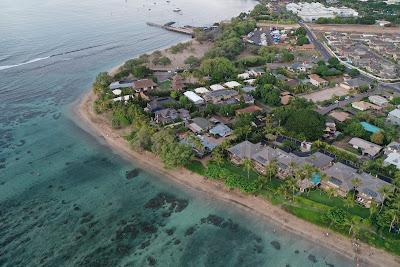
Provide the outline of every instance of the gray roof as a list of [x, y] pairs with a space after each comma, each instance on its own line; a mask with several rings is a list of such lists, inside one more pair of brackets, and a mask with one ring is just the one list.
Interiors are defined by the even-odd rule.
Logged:
[[229, 152], [235, 156], [241, 158], [241, 159], [248, 158], [248, 159], [253, 158], [251, 157], [262, 149], [260, 148], [262, 148], [260, 143], [254, 144], [248, 141], [244, 141], [228, 149]]
[[334, 159], [331, 157], [324, 154], [320, 152], [317, 152], [312, 155], [308, 157], [307, 157], [306, 161], [313, 166], [319, 168], [323, 168], [329, 165]]
[[256, 87], [254, 86], [245, 86], [241, 88], [242, 91], [248, 93], [256, 90]]
[[348, 142], [353, 146], [355, 146], [359, 148], [365, 153], [373, 157], [379, 153], [382, 148], [382, 147], [373, 143], [367, 141], [360, 138], [354, 137]]
[[369, 85], [369, 83], [368, 82], [363, 80], [359, 78], [355, 78], [353, 79], [347, 80], [346, 83], [350, 86], [356, 88], [362, 86]]
[[232, 131], [228, 126], [222, 123], [218, 124], [209, 131], [210, 133], [214, 135], [218, 135], [222, 137], [224, 137], [230, 134]]
[[211, 97], [217, 97], [215, 98], [222, 97], [232, 97], [238, 95], [238, 92], [235, 90], [225, 89], [227, 90], [222, 90], [212, 91], [205, 94], [204, 96]]
[[208, 130], [210, 126], [211, 128], [211, 123], [206, 119], [201, 117], [197, 117], [192, 119], [193, 123], [194, 123], [199, 126], [202, 130]]

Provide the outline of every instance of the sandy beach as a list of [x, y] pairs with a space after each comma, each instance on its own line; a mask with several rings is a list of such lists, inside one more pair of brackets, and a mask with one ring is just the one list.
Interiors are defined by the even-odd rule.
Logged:
[[93, 103], [96, 97], [94, 93], [90, 90], [83, 97], [80, 102], [73, 107], [73, 114], [78, 123], [83, 129], [91, 134], [101, 142], [107, 144], [113, 151], [130, 160], [140, 167], [146, 170], [150, 170], [188, 189], [197, 191], [203, 194], [207, 197], [229, 202], [234, 204], [239, 208], [253, 213], [260, 218], [277, 225], [284, 230], [290, 231], [298, 235], [315, 243], [337, 252], [355, 261], [355, 266], [400, 266], [400, 258], [365, 244], [361, 243], [356, 253], [352, 240], [348, 238], [300, 219], [276, 206], [260, 198], [244, 194], [237, 191], [231, 191], [225, 188], [221, 182], [208, 180], [200, 175], [191, 172], [183, 168], [175, 169], [165, 169], [163, 164], [160, 159], [153, 154], [148, 152], [136, 152], [131, 149], [127, 141], [123, 139], [120, 133], [114, 130], [104, 116], [98, 115], [93, 110]]

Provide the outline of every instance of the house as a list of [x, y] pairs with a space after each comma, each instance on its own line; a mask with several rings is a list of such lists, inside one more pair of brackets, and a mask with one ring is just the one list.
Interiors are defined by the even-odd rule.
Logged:
[[350, 114], [346, 112], [342, 111], [333, 111], [329, 113], [329, 117], [330, 116], [334, 119], [339, 122], [343, 122], [349, 118], [350, 118]]
[[384, 107], [388, 105], [389, 101], [385, 98], [381, 96], [377, 95], [371, 95], [373, 96], [369, 96], [368, 98], [370, 102], [381, 107]]
[[201, 117], [197, 117], [192, 119], [192, 123], [190, 123], [188, 127], [192, 132], [197, 133], [207, 132], [211, 127], [213, 125], [206, 119]]
[[237, 75], [238, 79], [242, 79], [245, 80], [250, 78], [250, 74], [247, 72], [243, 73]]
[[197, 135], [195, 136], [186, 136], [181, 139], [180, 143], [191, 146], [195, 154], [198, 158], [202, 158], [214, 150], [214, 148], [218, 146], [220, 143], [216, 138], [210, 137], [202, 135]]
[[236, 88], [241, 87], [241, 84], [235, 81], [231, 81], [227, 82], [223, 85], [226, 87], [230, 89], [232, 89]]
[[225, 88], [225, 87], [219, 84], [213, 84], [215, 85], [211, 85], [210, 88], [212, 91], [224, 90]]
[[173, 122], [178, 119], [178, 113], [175, 109], [171, 108], [167, 108], [165, 109], [157, 110], [154, 115], [154, 121], [159, 124], [168, 124]]
[[344, 88], [349, 90], [358, 88], [366, 86], [370, 87], [370, 83], [359, 78], [353, 78], [355, 79], [350, 79], [345, 81], [342, 83], [340, 83], [340, 86]]
[[[380, 189], [384, 186], [390, 187], [390, 184], [363, 172], [359, 172], [355, 169], [342, 163], [338, 162], [323, 172], [329, 177], [326, 181], [321, 181], [321, 185], [323, 189], [331, 188], [335, 189], [338, 194], [345, 197], [347, 193], [355, 188], [358, 197], [357, 201], [368, 207], [369, 207], [372, 201], [379, 203], [383, 202], [383, 196], [379, 193]], [[359, 182], [359, 185], [354, 186], [354, 181], [356, 178]]]
[[333, 122], [326, 122], [325, 125], [324, 133], [323, 137], [327, 139], [332, 139], [336, 137], [336, 124]]
[[123, 90], [118, 89], [114, 89], [112, 92], [113, 94], [117, 96], [121, 95], [122, 91]]
[[134, 98], [134, 96], [132, 95], [126, 95], [124, 96], [120, 96], [113, 99], [114, 102], [118, 102], [123, 101], [127, 102], [129, 100]]
[[223, 89], [225, 90], [220, 90], [214, 91], [204, 94], [204, 100], [208, 101], [206, 102], [211, 102], [215, 104], [217, 104], [229, 99], [230, 99], [238, 95], [239, 93], [235, 90]]
[[377, 110], [381, 110], [381, 107], [377, 105], [363, 101], [356, 101], [351, 104], [353, 108], [354, 108], [361, 111], [365, 111], [371, 109]]
[[190, 114], [189, 110], [181, 108], [182, 109], [178, 109], [179, 118], [183, 120], [183, 121], [187, 121], [190, 120], [191, 117]]
[[328, 81], [325, 81], [327, 80], [321, 78], [319, 75], [315, 74], [313, 74], [309, 75], [309, 77], [310, 83], [314, 85], [315, 86], [320, 87], [324, 87], [328, 85]]
[[283, 105], [287, 105], [291, 102], [290, 101], [294, 96], [289, 92], [282, 92], [280, 95], [281, 104]]
[[244, 81], [244, 83], [250, 85], [254, 85], [256, 81], [256, 79], [248, 79]]
[[302, 63], [296, 62], [292, 64], [287, 68], [291, 71], [297, 72], [296, 71], [302, 72], [306, 72], [307, 70], [306, 65], [305, 67]]
[[249, 85], [242, 87], [241, 90], [246, 93], [248, 93], [252, 92], [256, 90], [256, 87]]
[[299, 80], [295, 79], [290, 79], [286, 81], [286, 85], [290, 87], [294, 87], [299, 85], [300, 84]]
[[252, 95], [248, 94], [241, 94], [243, 95], [238, 95], [234, 98], [240, 102], [241, 101], [242, 101], [247, 104], [254, 104], [255, 99], [254, 98]]
[[112, 90], [124, 88], [132, 88], [134, 86], [134, 82], [132, 81], [118, 81], [111, 83], [109, 86], [110, 89]]
[[191, 91], [187, 91], [184, 93], [184, 97], [185, 95], [190, 101], [196, 105], [199, 105], [204, 104], [204, 99], [195, 93]]
[[230, 135], [232, 132], [232, 130], [226, 125], [222, 123], [219, 123], [214, 127], [210, 129], [209, 133], [215, 136], [225, 137]]
[[392, 165], [396, 167], [396, 168], [400, 170], [400, 153], [396, 152], [393, 152], [389, 154], [388, 155], [384, 161], [384, 166], [387, 166]]
[[238, 115], [248, 113], [253, 113], [257, 112], [262, 111], [262, 108], [256, 105], [251, 105], [245, 108], [236, 110], [236, 115]]
[[315, 187], [319, 185], [321, 181], [321, 177], [319, 173], [313, 173], [311, 177], [309, 178], [305, 178], [297, 182], [297, 186], [299, 187], [300, 192], [305, 192], [305, 190], [311, 188]]
[[148, 112], [152, 113], [165, 108], [168, 106], [171, 106], [177, 103], [175, 100], [170, 97], [159, 97], [154, 99], [148, 103], [146, 108], [145, 109], [146, 112]]
[[357, 137], [353, 137], [349, 142], [349, 144], [353, 146], [353, 148], [354, 148], [361, 151], [362, 155], [365, 155], [371, 157], [369, 158], [373, 158], [379, 154], [379, 153], [382, 149], [382, 147], [373, 143], [367, 141]]
[[199, 88], [194, 89], [194, 92], [197, 94], [202, 94], [200, 95], [210, 92], [207, 88], [203, 87], [199, 87]]
[[260, 151], [262, 147], [260, 143], [254, 144], [248, 141], [244, 141], [228, 149], [229, 154], [232, 162], [239, 165], [242, 164], [245, 159], [251, 159], [253, 155]]
[[395, 152], [400, 153], [400, 143], [398, 142], [392, 141], [394, 142], [389, 143], [385, 148], [384, 150], [384, 154], [387, 155], [393, 152]]
[[390, 123], [400, 126], [400, 109], [395, 109], [390, 112], [389, 113], [387, 117], [387, 119]]
[[153, 89], [158, 85], [151, 80], [147, 79], [142, 79], [140, 80], [134, 81], [133, 84], [132, 88], [138, 93], [142, 92], [146, 92]]
[[180, 75], [178, 74], [174, 76], [172, 80], [171, 87], [172, 89], [177, 91], [181, 91], [183, 90], [185, 86], [183, 77]]

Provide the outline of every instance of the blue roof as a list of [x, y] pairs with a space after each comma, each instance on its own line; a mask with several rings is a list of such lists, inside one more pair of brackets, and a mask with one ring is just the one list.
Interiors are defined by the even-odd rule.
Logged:
[[224, 124], [220, 123], [210, 130], [209, 132], [214, 135], [218, 135], [222, 137], [223, 137], [230, 134], [232, 130], [227, 126]]
[[360, 123], [365, 130], [371, 133], [375, 133], [381, 131], [381, 129], [367, 122], [364, 121]]

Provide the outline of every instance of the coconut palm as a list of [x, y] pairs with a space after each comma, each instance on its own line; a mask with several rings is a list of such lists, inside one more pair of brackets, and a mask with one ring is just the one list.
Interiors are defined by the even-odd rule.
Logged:
[[354, 177], [351, 181], [351, 183], [353, 186], [354, 193], [353, 194], [353, 198], [355, 198], [355, 193], [358, 188], [362, 183], [361, 179], [357, 177], [355, 179]]
[[384, 203], [386, 199], [386, 198], [391, 191], [391, 188], [387, 185], [386, 184], [384, 185], [378, 189], [378, 192], [381, 194], [382, 198], [382, 202], [380, 206], [380, 208], [378, 214], [381, 212], [384, 205]]
[[268, 174], [269, 180], [270, 181], [272, 180], [272, 176], [276, 176], [278, 171], [277, 159], [275, 158], [271, 160], [266, 167], [266, 170]]
[[326, 191], [327, 194], [329, 199], [333, 196], [335, 195], [336, 191], [334, 188], [328, 188]]
[[250, 171], [252, 167], [252, 160], [247, 158], [243, 160], [243, 164], [245, 168], [247, 171], [247, 177], [249, 180]]

